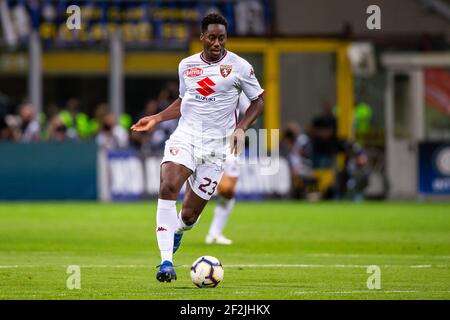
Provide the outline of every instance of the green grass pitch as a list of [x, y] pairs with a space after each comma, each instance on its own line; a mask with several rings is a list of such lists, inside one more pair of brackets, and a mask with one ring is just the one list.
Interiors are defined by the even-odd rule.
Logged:
[[[214, 202], [209, 204], [195, 229], [186, 233], [181, 246], [174, 259], [178, 280], [171, 283], [160, 283], [154, 279], [159, 258], [155, 233], [155, 202], [109, 204], [64, 202], [60, 203], [0, 203], [0, 299], [252, 299], [450, 299], [450, 203], [365, 203], [359, 204], [334, 202], [326, 203], [308, 203], [285, 201], [265, 202], [238, 202], [224, 233], [235, 241], [231, 246], [207, 245], [203, 242], [212, 217]], [[220, 259], [224, 265], [225, 273], [224, 281], [216, 288], [198, 289], [190, 282], [189, 265], [201, 255], [212, 255]], [[68, 265], [79, 265], [81, 272], [81, 290], [69, 290], [66, 286]], [[366, 271], [369, 265], [379, 266], [381, 273], [381, 289], [368, 290], [367, 279], [372, 275]]]

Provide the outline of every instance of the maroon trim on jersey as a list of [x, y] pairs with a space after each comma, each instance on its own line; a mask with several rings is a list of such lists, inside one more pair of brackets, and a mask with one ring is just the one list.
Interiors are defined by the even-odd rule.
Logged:
[[255, 101], [261, 97], [262, 96], [264, 96], [265, 92], [265, 91], [263, 88], [262, 91], [254, 100], [250, 100], [251, 102]]
[[[234, 113], [235, 117], [235, 127], [237, 127], [238, 119], [238, 117], [237, 112], [239, 108], [237, 109], [236, 109]], [[262, 91], [258, 96], [258, 97], [253, 100], [249, 101], [251, 102], [255, 101], [260, 98], [260, 97], [264, 95], [265, 91], [263, 88]]]
[[200, 55], [201, 60], [206, 63], [210, 65], [213, 64], [217, 63], [223, 60], [227, 54], [227, 50], [224, 50], [224, 52], [223, 56], [219, 59], [215, 61], [209, 62], [211, 61], [207, 61], [203, 56], [204, 52], [202, 51]]

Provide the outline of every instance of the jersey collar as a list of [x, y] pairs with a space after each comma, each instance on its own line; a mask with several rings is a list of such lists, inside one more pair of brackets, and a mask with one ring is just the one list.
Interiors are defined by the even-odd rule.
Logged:
[[203, 54], [204, 54], [203, 50], [200, 54], [200, 57], [202, 61], [210, 65], [213, 64], [217, 63], [223, 60], [227, 54], [227, 50], [225, 49], [224, 48], [224, 53], [222, 57], [215, 61], [208, 61], [204, 58]]

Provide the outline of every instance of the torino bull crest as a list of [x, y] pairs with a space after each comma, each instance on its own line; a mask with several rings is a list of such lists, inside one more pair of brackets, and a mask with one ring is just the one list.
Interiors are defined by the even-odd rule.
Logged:
[[220, 71], [221, 75], [225, 78], [231, 73], [232, 69], [232, 65], [220, 65]]

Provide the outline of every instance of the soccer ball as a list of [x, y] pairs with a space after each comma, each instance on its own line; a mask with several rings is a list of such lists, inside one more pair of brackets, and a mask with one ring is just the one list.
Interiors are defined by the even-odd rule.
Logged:
[[190, 275], [193, 282], [196, 286], [200, 288], [209, 287], [215, 287], [223, 280], [224, 274], [224, 269], [221, 262], [217, 258], [210, 256], [203, 256], [194, 261], [191, 267]]

